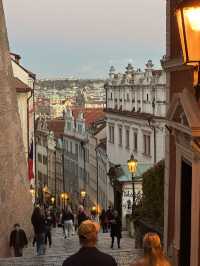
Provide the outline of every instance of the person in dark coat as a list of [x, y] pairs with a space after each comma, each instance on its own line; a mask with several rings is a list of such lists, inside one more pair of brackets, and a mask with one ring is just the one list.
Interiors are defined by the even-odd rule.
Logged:
[[45, 222], [45, 245], [47, 245], [47, 239], [49, 242], [49, 247], [51, 247], [52, 241], [51, 230], [53, 222], [51, 214], [49, 210], [47, 210], [44, 222]]
[[11, 232], [10, 237], [10, 247], [13, 247], [14, 251], [15, 257], [19, 257], [23, 256], [23, 248], [28, 245], [28, 241], [25, 232], [20, 228], [20, 224], [15, 224], [14, 226], [14, 230]]
[[63, 262], [62, 266], [105, 266], [117, 266], [117, 264], [114, 258], [110, 255], [99, 251], [96, 247], [99, 229], [99, 224], [90, 220], [87, 220], [82, 222], [78, 230], [79, 239], [81, 247], [81, 248], [78, 252], [73, 255], [69, 257]]
[[100, 220], [103, 231], [103, 233], [107, 233], [108, 231], [108, 219], [106, 213], [106, 212], [103, 208], [100, 216]]
[[113, 213], [113, 218], [114, 219], [110, 220], [111, 224], [111, 236], [112, 240], [111, 244], [111, 248], [113, 248], [115, 236], [117, 239], [118, 248], [120, 248], [121, 231], [122, 223], [121, 225], [121, 220], [119, 216], [118, 211], [115, 210]]
[[45, 222], [44, 215], [42, 215], [40, 207], [35, 207], [35, 208], [32, 215], [31, 219], [34, 230], [36, 242], [37, 251], [37, 255], [44, 255], [45, 253]]
[[113, 211], [111, 207], [112, 206], [109, 206], [106, 212], [106, 216], [108, 221], [108, 227], [109, 231], [111, 227], [111, 222], [110, 221], [112, 220], [113, 216]]
[[84, 208], [81, 204], [79, 207], [78, 217], [77, 215], [78, 222], [78, 226], [80, 226], [82, 222], [88, 219], [88, 217], [85, 213]]

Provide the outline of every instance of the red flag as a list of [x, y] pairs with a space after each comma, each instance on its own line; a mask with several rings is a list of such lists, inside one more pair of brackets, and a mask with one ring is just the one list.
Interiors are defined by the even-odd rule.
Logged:
[[29, 180], [33, 179], [34, 178], [33, 167], [33, 142], [32, 140], [29, 152], [28, 163], [28, 176]]

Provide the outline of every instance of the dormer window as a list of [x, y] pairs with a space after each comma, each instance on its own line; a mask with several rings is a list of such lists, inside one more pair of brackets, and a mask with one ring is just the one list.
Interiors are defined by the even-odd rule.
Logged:
[[82, 128], [83, 128], [81, 124], [78, 124], [78, 133], [81, 134], [82, 134]]

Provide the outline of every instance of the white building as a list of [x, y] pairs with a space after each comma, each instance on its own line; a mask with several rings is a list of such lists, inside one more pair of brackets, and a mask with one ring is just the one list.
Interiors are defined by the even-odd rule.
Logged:
[[122, 74], [116, 74], [114, 67], [111, 67], [109, 74], [109, 79], [105, 85], [106, 93], [106, 118], [107, 124], [106, 128], [107, 132], [107, 154], [111, 166], [116, 165], [120, 165], [124, 172], [124, 176], [122, 179], [124, 186], [127, 186], [126, 181], [131, 181], [131, 176], [128, 172], [127, 166], [127, 162], [132, 153], [139, 163], [136, 175], [140, 175], [155, 163], [164, 158], [165, 148], [165, 125], [166, 103], [166, 76], [164, 71], [154, 69], [151, 59], [147, 62], [144, 72], [139, 69], [135, 70], [130, 63], [126, 68], [126, 72]]
[[34, 117], [33, 100], [34, 86], [36, 77], [37, 76], [22, 66], [20, 62], [21, 57], [17, 54], [11, 53], [10, 56], [11, 56], [11, 60], [13, 72], [13, 74], [15, 78], [14, 82], [16, 91], [17, 93], [17, 99], [22, 130], [24, 147], [25, 148], [26, 158], [28, 158], [28, 156], [29, 146], [33, 137], [34, 131]]

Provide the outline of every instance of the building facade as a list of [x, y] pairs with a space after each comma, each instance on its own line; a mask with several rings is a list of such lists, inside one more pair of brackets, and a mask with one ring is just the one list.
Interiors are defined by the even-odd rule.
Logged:
[[167, 0], [167, 30], [166, 34], [167, 38], [166, 57], [162, 59], [163, 66], [167, 73], [167, 87], [168, 89], [167, 98], [170, 104], [167, 114], [167, 125], [168, 129], [166, 137], [166, 152], [165, 157], [166, 159], [165, 172], [165, 247], [166, 251], [173, 261], [173, 265], [178, 266], [200, 266], [200, 156], [199, 141], [200, 133], [199, 129], [200, 123], [200, 112], [199, 103], [195, 95], [193, 86], [194, 72], [193, 68], [183, 65], [183, 60], [181, 46], [176, 18], [173, 12], [181, 1], [175, 0]]
[[36, 77], [37, 76], [28, 70], [23, 66], [22, 65], [20, 61], [21, 59], [20, 55], [14, 54], [15, 53], [10, 53], [11, 58], [11, 62], [13, 71], [15, 86], [17, 94], [17, 99], [22, 130], [23, 134], [23, 141], [25, 150], [26, 158], [27, 160], [28, 158], [29, 147], [34, 137], [34, 110], [33, 106], [34, 94], [34, 89]]
[[148, 60], [145, 71], [141, 71], [140, 69], [135, 70], [129, 63], [124, 74], [116, 74], [114, 67], [111, 67], [108, 81], [105, 85], [106, 93], [106, 108], [107, 130], [107, 153], [110, 161], [114, 164], [126, 164], [132, 152], [139, 162], [155, 163], [164, 158], [164, 150], [165, 146], [164, 141], [165, 129], [164, 131], [166, 108], [166, 81], [165, 72], [162, 70], [155, 70], [151, 60]]
[[42, 203], [51, 204], [51, 198], [54, 197], [56, 206], [60, 206], [60, 197], [62, 192], [64, 192], [63, 159], [62, 138], [64, 130], [64, 120], [62, 119], [48, 120], [45, 116], [41, 116], [37, 119], [36, 136], [36, 180], [37, 194], [38, 200]]
[[[75, 210], [81, 202], [83, 203], [85, 208], [90, 209], [95, 206], [101, 209], [106, 207], [108, 203], [107, 194], [107, 178], [105, 162], [102, 162], [101, 166], [102, 172], [98, 167], [98, 158], [96, 149], [100, 141], [100, 139], [105, 138], [106, 134], [105, 129], [105, 125], [101, 128], [105, 115], [102, 109], [67, 109], [65, 113], [65, 127], [63, 139], [64, 151], [64, 174], [66, 182], [66, 190], [73, 200], [72, 205]], [[86, 196], [83, 200], [81, 197], [81, 191], [85, 190]], [[112, 194], [111, 192], [109, 200], [112, 201]]]

